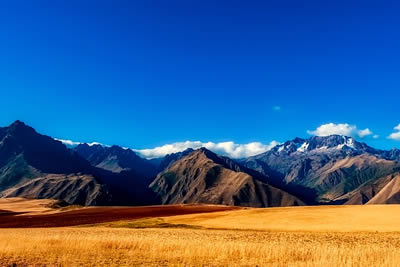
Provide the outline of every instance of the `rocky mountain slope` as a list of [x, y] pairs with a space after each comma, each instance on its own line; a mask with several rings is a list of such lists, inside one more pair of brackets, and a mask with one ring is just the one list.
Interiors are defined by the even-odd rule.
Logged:
[[33, 199], [61, 199], [71, 204], [90, 205], [106, 205], [110, 203], [112, 199], [109, 190], [106, 185], [99, 183], [93, 176], [76, 174], [65, 175], [57, 174], [50, 174], [35, 178], [34, 178], [10, 188], [0, 193], [0, 197], [21, 197]]
[[368, 204], [400, 204], [400, 173], [394, 173], [380, 178], [376, 180], [371, 180], [354, 190], [336, 199], [335, 198], [336, 203], [341, 204], [351, 205]]
[[158, 168], [159, 172], [163, 171], [169, 167], [175, 162], [188, 155], [194, 151], [194, 150], [190, 148], [180, 152], [169, 154], [164, 157], [163, 157], [158, 166]]
[[258, 178], [262, 176], [255, 177], [245, 172], [246, 169], [227, 158], [219, 156], [204, 148], [195, 151], [177, 161], [157, 176], [157, 177], [149, 187], [160, 196], [163, 204], [192, 203], [202, 203], [232, 205], [259, 207], [284, 206], [304, 205], [304, 202], [292, 195], [282, 190], [272, 186]]
[[264, 174], [274, 173], [279, 182], [288, 186], [302, 186], [314, 190], [317, 201], [323, 203], [335, 201], [366, 183], [370, 181], [374, 181], [395, 172], [399, 170], [400, 166], [399, 162], [389, 159], [395, 157], [395, 153], [390, 153], [383, 151], [374, 149], [363, 143], [358, 142], [352, 138], [338, 135], [325, 137], [313, 137], [309, 139], [303, 139], [297, 138], [275, 147], [270, 151], [257, 156], [242, 160], [242, 164]]
[[46, 136], [36, 133], [34, 129], [19, 121], [17, 121], [8, 127], [0, 128], [0, 190], [17, 184], [30, 178], [36, 177], [43, 173], [52, 173], [56, 174], [67, 173], [87, 172], [91, 167], [89, 163], [83, 160], [75, 153], [69, 150], [60, 142]]
[[157, 171], [154, 167], [149, 161], [138, 156], [134, 151], [130, 149], [126, 149], [119, 146], [114, 145], [110, 147], [104, 146], [98, 144], [90, 145], [85, 143], [77, 145], [73, 150], [77, 152], [80, 156], [86, 159], [93, 166], [116, 173], [120, 173], [124, 171], [130, 171], [144, 177], [156, 177]]
[[154, 160], [149, 160], [139, 157], [133, 150], [120, 147], [82, 144], [70, 149], [60, 142], [48, 136], [42, 135], [19, 120], [7, 127], [0, 128], [0, 197], [54, 198], [64, 200], [71, 204], [94, 205], [141, 205], [187, 203], [205, 203], [261, 207], [318, 204], [387, 204], [400, 203], [400, 150], [394, 149], [387, 151], [375, 149], [350, 137], [336, 135], [324, 137], [298, 138], [277, 146], [262, 154], [236, 161], [218, 155], [204, 148], [197, 150], [190, 149]]
[[155, 203], [147, 184], [136, 177], [131, 177], [129, 172], [115, 173], [92, 166], [89, 162], [80, 156], [74, 151], [69, 149], [59, 141], [47, 136], [39, 134], [32, 128], [19, 121], [17, 121], [8, 127], [0, 128], [0, 196], [4, 197], [11, 196], [23, 196], [35, 198], [52, 198], [65, 200], [71, 204], [94, 205], [127, 204], [140, 204]]

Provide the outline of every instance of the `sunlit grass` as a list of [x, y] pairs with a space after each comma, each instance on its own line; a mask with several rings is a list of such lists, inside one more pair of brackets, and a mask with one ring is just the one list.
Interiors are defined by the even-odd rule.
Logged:
[[374, 233], [370, 232], [354, 233], [340, 233], [257, 231], [223, 230], [181, 229], [167, 228], [153, 229], [125, 229], [97, 227], [90, 228], [28, 229], [0, 229], [0, 262], [5, 265], [11, 264], [35, 266], [80, 266], [84, 265], [123, 266], [143, 265], [147, 266], [156, 265], [179, 265], [184, 266], [219, 265], [232, 266], [236, 265], [313, 266], [396, 266], [400, 260], [400, 233]]
[[400, 232], [400, 205], [377, 205], [345, 206], [317, 206], [255, 209], [232, 211], [213, 213], [185, 215], [165, 218], [165, 223], [176, 224], [188, 224], [205, 228], [256, 230], [293, 231], [348, 232], [370, 231], [389, 232]]
[[397, 266], [400, 261], [400, 223], [397, 211], [400, 206], [355, 206], [351, 207], [309, 207], [266, 209], [253, 209], [225, 212], [112, 222], [80, 227], [31, 229], [0, 229], [0, 266], [7, 266], [15, 264], [19, 266], [133, 266], [137, 265], [150, 266], [298, 266]]

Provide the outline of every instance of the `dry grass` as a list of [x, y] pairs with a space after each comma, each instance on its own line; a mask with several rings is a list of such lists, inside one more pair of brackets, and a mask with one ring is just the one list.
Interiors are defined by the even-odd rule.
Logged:
[[291, 231], [317, 231], [324, 232], [328, 231], [341, 232], [377, 231], [382, 232], [400, 232], [400, 205], [366, 205], [362, 206], [329, 206], [307, 207], [270, 208], [264, 209], [253, 209], [207, 214], [188, 215], [165, 218], [165, 223], [178, 224], [188, 224], [208, 228], [227, 229], [258, 230]]
[[[19, 266], [133, 266], [137, 265], [150, 266], [322, 266], [397, 266], [400, 261], [400, 224], [398, 220], [399, 206], [357, 206], [352, 207], [311, 207], [264, 209], [254, 209], [208, 214], [187, 215], [168, 218], [158, 218], [106, 223], [92, 227], [25, 229], [0, 229], [0, 267], [15, 264]], [[224, 230], [206, 228], [224, 228]]]
[[138, 265], [151, 266], [169, 265], [178, 266], [222, 265], [229, 266], [239, 265], [308, 266], [397, 266], [400, 261], [400, 233], [334, 233], [302, 232], [276, 232], [225, 230], [165, 229], [126, 229], [104, 228], [94, 228], [25, 229], [0, 230], [0, 261], [3, 265], [14, 264], [18, 266], [130, 266]]
[[56, 210], [50, 207], [57, 202], [56, 200], [44, 199], [35, 199], [15, 198], [0, 198], [0, 209], [19, 213], [21, 212], [26, 214], [24, 215], [33, 215], [47, 213], [52, 212], [56, 212]]

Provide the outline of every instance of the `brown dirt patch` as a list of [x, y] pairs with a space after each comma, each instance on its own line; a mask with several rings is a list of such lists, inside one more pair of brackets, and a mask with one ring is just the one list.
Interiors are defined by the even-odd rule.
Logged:
[[165, 217], [179, 215], [225, 211], [237, 209], [237, 207], [198, 205], [169, 205], [167, 206], [128, 207], [93, 207], [50, 214], [29, 215], [24, 215], [14, 216], [18, 213], [14, 213], [7, 211], [0, 211], [1, 220], [0, 221], [0, 228], [28, 228], [51, 227], [59, 227], [83, 225], [125, 220], [130, 220], [144, 218]]

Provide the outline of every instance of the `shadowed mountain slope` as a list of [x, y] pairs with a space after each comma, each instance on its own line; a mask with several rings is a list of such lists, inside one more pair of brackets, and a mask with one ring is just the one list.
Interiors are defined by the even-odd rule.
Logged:
[[24, 183], [21, 183], [0, 193], [0, 197], [22, 197], [32, 199], [62, 199], [68, 203], [86, 205], [106, 205], [110, 203], [111, 197], [110, 193], [106, 185], [99, 183], [93, 176], [87, 175], [80, 175], [72, 174], [68, 175], [50, 174], [41, 177], [32, 179]]
[[17, 121], [8, 127], [0, 128], [0, 196], [22, 196], [34, 198], [52, 198], [65, 200], [71, 204], [94, 205], [108, 205], [117, 204], [121, 205], [148, 204], [154, 204], [153, 194], [148, 188], [150, 177], [146, 182], [144, 177], [133, 174], [126, 170], [119, 173], [115, 173], [91, 166], [89, 162], [80, 156], [74, 151], [69, 149], [59, 141], [47, 136], [39, 134], [32, 128], [19, 121]]
[[99, 145], [80, 144], [73, 149], [81, 156], [87, 160], [93, 166], [116, 173], [120, 173], [124, 171], [130, 171], [144, 177], [156, 177], [157, 171], [154, 167], [149, 161], [138, 156], [135, 152], [130, 149], [125, 149], [121, 147], [115, 145], [110, 147]]
[[166, 155], [160, 162], [158, 168], [159, 172], [160, 172], [166, 169], [172, 165], [175, 162], [188, 155], [194, 151], [194, 150], [190, 148], [180, 152], [174, 153]]

